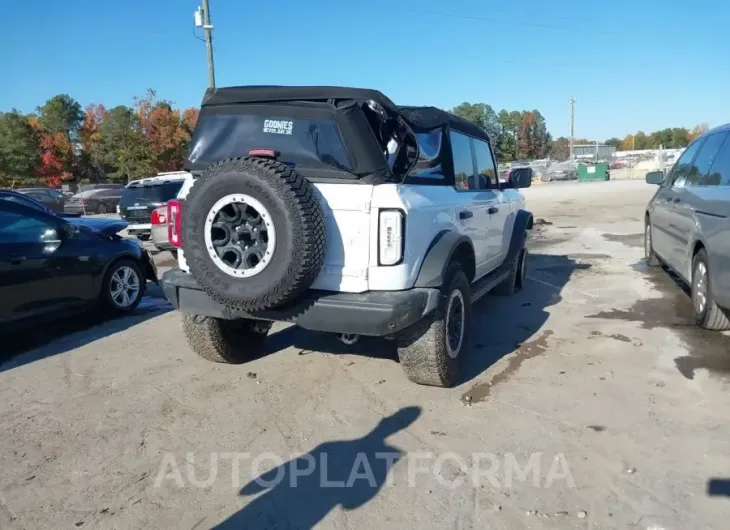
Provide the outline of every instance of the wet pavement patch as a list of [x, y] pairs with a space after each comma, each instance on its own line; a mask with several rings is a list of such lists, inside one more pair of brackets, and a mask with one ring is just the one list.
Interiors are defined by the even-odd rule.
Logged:
[[627, 246], [643, 248], [644, 244], [644, 233], [638, 233], [636, 234], [603, 234], [603, 238], [607, 240], [621, 243]]
[[492, 377], [489, 381], [475, 384], [470, 390], [463, 394], [461, 398], [464, 403], [473, 404], [486, 400], [494, 387], [509, 380], [519, 369], [524, 361], [534, 358], [546, 352], [548, 348], [547, 341], [554, 332], [551, 330], [545, 330], [535, 340], [524, 343], [517, 348], [507, 360], [507, 367], [499, 373]]
[[589, 425], [586, 427], [596, 432], [602, 432], [606, 430], [606, 428], [605, 426], [597, 425]]
[[690, 297], [683, 289], [680, 281], [663, 270], [653, 270], [636, 263], [634, 270], [640, 270], [662, 296], [658, 298], [639, 300], [627, 309], [615, 309], [590, 315], [586, 318], [628, 321], [640, 323], [643, 329], [665, 328], [674, 331], [687, 350], [687, 355], [677, 357], [674, 361], [679, 372], [688, 379], [693, 379], [697, 370], [704, 369], [715, 375], [730, 376], [730, 338], [720, 333], [701, 329], [695, 323]]
[[605, 335], [599, 331], [591, 331], [590, 335], [589, 335], [588, 339], [592, 339], [598, 337], [605, 337], [613, 339], [622, 342], [630, 343], [633, 342], [632, 339], [622, 334], [615, 334]]

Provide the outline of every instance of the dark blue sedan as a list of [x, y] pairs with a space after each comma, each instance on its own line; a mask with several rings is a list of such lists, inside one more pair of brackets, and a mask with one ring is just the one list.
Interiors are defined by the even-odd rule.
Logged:
[[126, 222], [113, 219], [92, 219], [62, 216], [26, 196], [6, 191], [0, 191], [0, 330], [16, 329], [22, 323], [38, 323], [39, 319], [55, 318], [96, 306], [114, 313], [129, 313], [137, 307], [145, 293], [147, 281], [157, 281], [156, 268], [151, 257], [138, 241], [120, 237], [118, 233], [126, 227]]

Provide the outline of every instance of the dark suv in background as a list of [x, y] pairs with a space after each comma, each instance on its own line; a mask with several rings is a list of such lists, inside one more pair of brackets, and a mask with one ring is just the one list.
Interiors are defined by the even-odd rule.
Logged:
[[165, 204], [170, 200], [175, 198], [183, 183], [187, 174], [183, 176], [173, 176], [169, 178], [155, 177], [129, 183], [123, 191], [119, 205], [120, 216], [129, 223], [128, 228], [128, 233], [142, 240], [150, 239], [151, 229], [151, 219], [152, 213], [156, 208]]
[[690, 285], [696, 323], [705, 329], [720, 330], [730, 329], [730, 234], [730, 124], [711, 130], [690, 144], [667, 175], [660, 170], [646, 174], [646, 182], [661, 185], [647, 207], [645, 218], [645, 253], [648, 264], [652, 266], [666, 265]]

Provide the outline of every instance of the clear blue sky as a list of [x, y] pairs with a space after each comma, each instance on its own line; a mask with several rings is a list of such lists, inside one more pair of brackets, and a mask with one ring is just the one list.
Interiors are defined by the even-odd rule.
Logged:
[[[576, 97], [576, 136], [600, 140], [633, 132], [708, 122], [712, 126], [730, 121], [730, 42], [727, 38], [730, 4], [725, 0], [659, 1], [613, 0], [609, 2], [566, 0], [519, 0], [497, 2], [481, 0], [211, 0], [218, 85], [269, 84], [341, 84], [381, 89], [398, 104], [432, 104], [446, 109], [464, 101], [489, 103], [496, 109], [540, 109], [553, 136], [569, 134], [569, 96]], [[148, 87], [180, 106], [197, 106], [207, 83], [205, 45], [194, 38], [192, 16], [199, 0], [26, 0], [3, 4], [0, 91], [0, 111], [15, 107], [27, 113], [56, 93], [69, 93], [81, 103], [129, 104]]]

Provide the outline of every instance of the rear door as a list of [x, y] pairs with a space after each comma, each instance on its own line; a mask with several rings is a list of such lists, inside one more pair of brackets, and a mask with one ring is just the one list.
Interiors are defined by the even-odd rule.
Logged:
[[710, 284], [714, 298], [721, 307], [730, 308], [730, 133], [723, 131], [724, 140], [709, 169], [699, 180], [697, 184], [687, 188], [688, 198], [692, 205], [696, 224], [701, 231], [698, 235], [705, 245], [709, 260]]
[[452, 131], [450, 137], [453, 158], [455, 181], [455, 187], [457, 194], [455, 201], [456, 210], [455, 215], [460, 228], [460, 232], [468, 237], [471, 241], [475, 251], [476, 279], [489, 272], [488, 232], [489, 214], [487, 213], [488, 203], [495, 200], [494, 194], [489, 191], [484, 180], [477, 175], [476, 166], [471, 137]]
[[712, 217], [708, 207], [712, 200], [715, 188], [714, 179], [709, 173], [728, 135], [724, 131], [707, 136], [694, 159], [683, 187], [676, 187], [675, 194], [669, 209], [670, 222], [674, 233], [671, 261], [674, 267], [685, 279], [690, 280], [690, 275], [693, 246], [697, 238], [702, 236], [702, 225], [709, 221], [708, 214]]
[[488, 271], [497, 267], [504, 261], [509, 243], [514, 222], [514, 216], [510, 211], [509, 196], [500, 189], [493, 153], [488, 143], [478, 139], [473, 139], [477, 168], [477, 174], [480, 181], [480, 188], [484, 189], [478, 196], [486, 213], [486, 223], [484, 228], [487, 232], [486, 236], [487, 242], [487, 257], [485, 265]]

